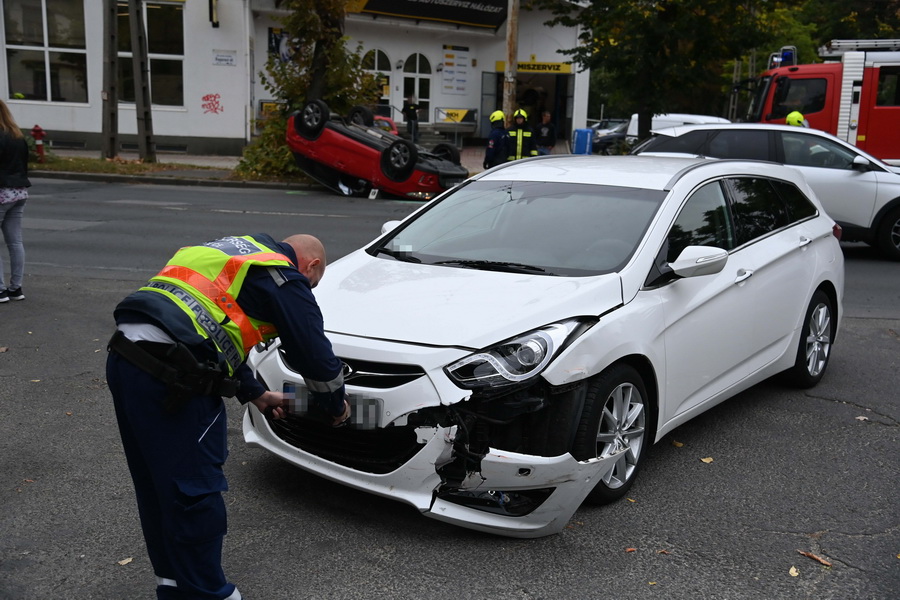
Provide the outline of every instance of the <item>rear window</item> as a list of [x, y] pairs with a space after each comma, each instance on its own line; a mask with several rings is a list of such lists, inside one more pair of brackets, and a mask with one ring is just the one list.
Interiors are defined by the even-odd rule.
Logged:
[[792, 222], [798, 221], [815, 216], [818, 212], [814, 204], [794, 185], [786, 182], [778, 181], [771, 181], [775, 189], [787, 206], [790, 218]]
[[786, 206], [777, 193], [770, 180], [762, 178], [747, 177], [726, 180], [731, 192], [733, 212], [737, 223], [737, 237], [738, 245], [742, 245], [764, 236], [772, 232], [787, 226], [790, 222]]

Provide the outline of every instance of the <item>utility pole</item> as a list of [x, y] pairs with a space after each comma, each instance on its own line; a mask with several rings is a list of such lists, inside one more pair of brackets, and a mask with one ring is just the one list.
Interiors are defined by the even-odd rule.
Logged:
[[118, 27], [117, 12], [117, 0], [104, 0], [104, 14], [103, 21], [105, 38], [104, 43], [103, 90], [101, 95], [103, 108], [102, 129], [102, 151], [101, 158], [111, 159], [117, 157], [118, 141], [118, 64], [117, 60], [118, 46], [117, 31]]
[[509, 0], [508, 6], [507, 25], [507, 56], [503, 87], [503, 111], [509, 121], [513, 120], [511, 116], [515, 109], [516, 95], [517, 53], [518, 27], [519, 0]]
[[152, 117], [149, 84], [149, 62], [141, 0], [128, 0], [132, 45], [133, 63], [139, 156], [145, 162], [156, 163], [156, 152], [153, 138]]

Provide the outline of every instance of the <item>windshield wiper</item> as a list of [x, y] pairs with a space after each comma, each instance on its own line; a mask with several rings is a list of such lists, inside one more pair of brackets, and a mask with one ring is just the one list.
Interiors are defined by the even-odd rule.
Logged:
[[373, 250], [373, 255], [386, 254], [400, 261], [418, 263], [422, 263], [421, 259], [417, 258], [407, 251], [402, 251], [392, 250], [386, 247], [380, 247]]
[[545, 273], [553, 275], [542, 268], [537, 266], [519, 263], [482, 260], [444, 260], [430, 264], [439, 265], [457, 265], [463, 267], [484, 270], [517, 273]]

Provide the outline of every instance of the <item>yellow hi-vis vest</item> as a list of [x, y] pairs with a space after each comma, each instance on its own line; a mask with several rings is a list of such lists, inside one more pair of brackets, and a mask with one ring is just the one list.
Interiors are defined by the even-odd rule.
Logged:
[[[532, 131], [514, 128], [511, 128], [508, 132], [509, 139], [513, 140], [514, 146], [511, 153], [508, 157], [509, 161], [517, 160], [525, 157], [524, 145], [525, 143], [525, 138], [532, 138]], [[528, 156], [537, 156], [537, 151], [533, 149], [528, 152]]]
[[236, 301], [248, 270], [252, 266], [280, 267], [293, 265], [287, 257], [269, 248], [250, 236], [231, 236], [200, 245], [181, 248], [160, 272], [142, 290], [164, 294], [191, 318], [198, 334], [213, 341], [228, 363], [231, 375], [243, 363], [249, 351], [255, 344], [276, 337], [277, 332], [272, 324], [253, 319], [244, 312]]

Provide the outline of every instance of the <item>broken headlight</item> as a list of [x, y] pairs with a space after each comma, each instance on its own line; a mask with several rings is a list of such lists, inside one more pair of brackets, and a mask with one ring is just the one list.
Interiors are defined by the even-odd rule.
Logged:
[[464, 388], [475, 389], [488, 387], [495, 388], [517, 384], [537, 376], [563, 347], [573, 332], [580, 328], [581, 323], [577, 320], [573, 319], [535, 330], [470, 355], [446, 367], [446, 371], [453, 381]]

